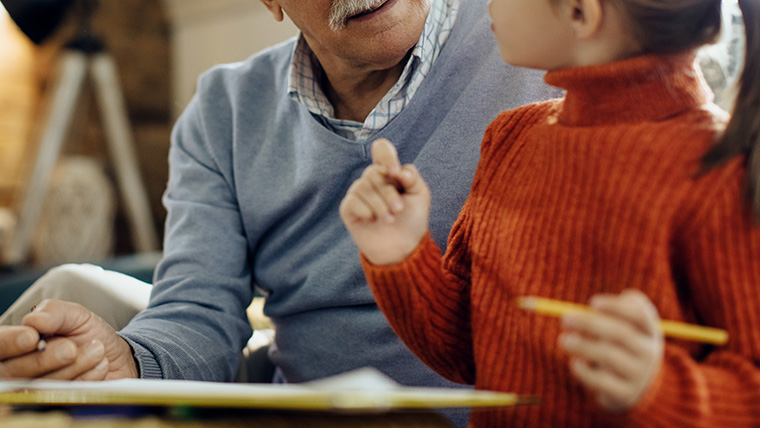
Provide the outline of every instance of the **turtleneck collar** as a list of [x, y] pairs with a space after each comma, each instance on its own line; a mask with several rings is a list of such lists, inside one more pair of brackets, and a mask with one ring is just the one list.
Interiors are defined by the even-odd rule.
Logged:
[[566, 95], [560, 107], [557, 119], [562, 125], [581, 126], [608, 125], [637, 122], [662, 120], [711, 101], [713, 96], [696, 64], [694, 52], [668, 56], [645, 55], [613, 63], [549, 71], [544, 78], [548, 84], [566, 90]]

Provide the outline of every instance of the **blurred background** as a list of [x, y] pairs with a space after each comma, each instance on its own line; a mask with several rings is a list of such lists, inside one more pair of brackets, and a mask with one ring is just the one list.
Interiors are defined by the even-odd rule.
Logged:
[[[135, 243], [135, 231], [118, 182], [118, 172], [108, 148], [106, 131], [94, 84], [88, 79], [77, 99], [62, 145], [49, 181], [45, 180], [45, 193], [34, 190], [35, 165], [45, 153], [39, 148], [52, 95], [58, 92], [59, 68], [66, 43], [82, 33], [81, 17], [72, 6], [50, 37], [35, 45], [0, 5], [0, 311], [23, 289], [49, 267], [68, 262], [93, 262], [149, 281], [160, 251], [165, 212], [160, 200], [167, 180], [167, 156], [172, 124], [193, 95], [198, 76], [212, 65], [242, 60], [260, 50], [298, 34], [291, 22], [277, 23], [259, 0], [100, 0], [93, 12], [89, 32], [101, 36], [116, 65], [119, 91], [123, 94], [138, 174], [151, 220], [138, 227], [155, 235], [156, 244], [141, 247]], [[741, 19], [733, 0], [724, 0], [726, 29], [721, 43], [702, 52], [700, 59], [707, 78], [723, 108], [731, 109], [732, 86], [740, 69], [743, 49]], [[10, 257], [7, 250], [24, 222], [22, 206], [31, 196], [41, 200], [39, 220], [33, 225], [28, 251]], [[32, 0], [1, 0], [7, 4], [28, 2]], [[70, 0], [74, 4], [91, 0]]]
[[[116, 65], [120, 90], [123, 96], [140, 175], [151, 213], [151, 225], [160, 244], [165, 213], [160, 201], [167, 179], [167, 155], [172, 124], [192, 96], [199, 74], [215, 64], [243, 60], [259, 50], [295, 35], [297, 31], [289, 21], [277, 23], [258, 0], [103, 0], [97, 3], [91, 16], [92, 33], [101, 36]], [[0, 287], [8, 275], [67, 262], [100, 262], [139, 252], [132, 237], [133, 231], [117, 184], [113, 158], [110, 154], [96, 87], [88, 77], [79, 95], [52, 175], [29, 249], [22, 258], [0, 259]], [[46, 124], [46, 113], [60, 77], [60, 61], [65, 44], [83, 32], [75, 0], [53, 33], [39, 45], [34, 44], [0, 5], [0, 248], [7, 247], [20, 223], [21, 206], [29, 194], [29, 186], [39, 152], [39, 141]]]

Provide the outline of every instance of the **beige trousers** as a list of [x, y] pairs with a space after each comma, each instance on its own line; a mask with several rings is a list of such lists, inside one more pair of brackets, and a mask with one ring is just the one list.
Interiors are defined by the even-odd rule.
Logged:
[[65, 264], [50, 270], [25, 291], [0, 317], [0, 325], [19, 325], [23, 316], [27, 314], [34, 305], [47, 298], [56, 299], [78, 303], [86, 307], [102, 318], [117, 330], [123, 328], [141, 310], [147, 306], [152, 286], [135, 278], [90, 264]]
[[[99, 316], [118, 331], [125, 327], [136, 314], [147, 306], [152, 286], [133, 277], [113, 271], [106, 270], [98, 266], [87, 264], [65, 264], [50, 270], [27, 289], [0, 317], [0, 325], [20, 325], [22, 319], [34, 305], [47, 298], [74, 302], [84, 306]], [[237, 378], [241, 382], [270, 382], [274, 371], [274, 366], [269, 362], [267, 354], [268, 346], [273, 339], [274, 330], [261, 330], [254, 333], [243, 352]]]

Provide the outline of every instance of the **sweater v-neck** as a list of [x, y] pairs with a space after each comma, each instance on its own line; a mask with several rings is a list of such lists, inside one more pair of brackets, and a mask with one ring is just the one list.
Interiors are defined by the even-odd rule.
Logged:
[[[404, 133], [409, 128], [414, 126], [409, 121], [419, 118], [419, 110], [428, 108], [431, 103], [436, 105], [436, 98], [441, 96], [440, 89], [446, 88], [446, 93], [461, 94], [472, 82], [469, 76], [476, 74], [478, 69], [483, 66], [483, 58], [469, 62], [452, 62], [449, 58], [459, 56], [462, 50], [478, 51], [482, 50], [483, 46], [476, 48], [468, 45], [468, 41], [474, 39], [481, 41], [486, 32], [485, 17], [477, 13], [475, 8], [470, 9], [461, 6], [451, 33], [436, 60], [437, 65], [433, 66], [409, 103], [406, 108], [383, 128], [368, 138], [357, 141], [342, 136], [327, 128], [321, 120], [313, 115], [311, 121], [312, 131], [329, 140], [336, 141], [352, 146], [365, 146], [367, 155], [372, 142], [379, 138], [392, 138], [400, 132]], [[432, 120], [441, 120], [431, 112], [428, 117]], [[307, 109], [303, 109], [300, 114], [310, 114]], [[300, 109], [296, 102], [296, 108]]]

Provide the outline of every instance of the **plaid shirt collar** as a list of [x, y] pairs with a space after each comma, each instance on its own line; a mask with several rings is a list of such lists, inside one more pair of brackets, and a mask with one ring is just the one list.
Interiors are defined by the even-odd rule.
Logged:
[[361, 142], [369, 139], [394, 119], [409, 103], [437, 58], [453, 27], [459, 7], [459, 0], [430, 0], [431, 6], [421, 37], [413, 49], [409, 59], [399, 79], [370, 113], [363, 123], [335, 118], [333, 107], [319, 85], [323, 70], [302, 35], [296, 44], [290, 73], [288, 95], [294, 100], [302, 104], [329, 129], [341, 136], [348, 139]]

